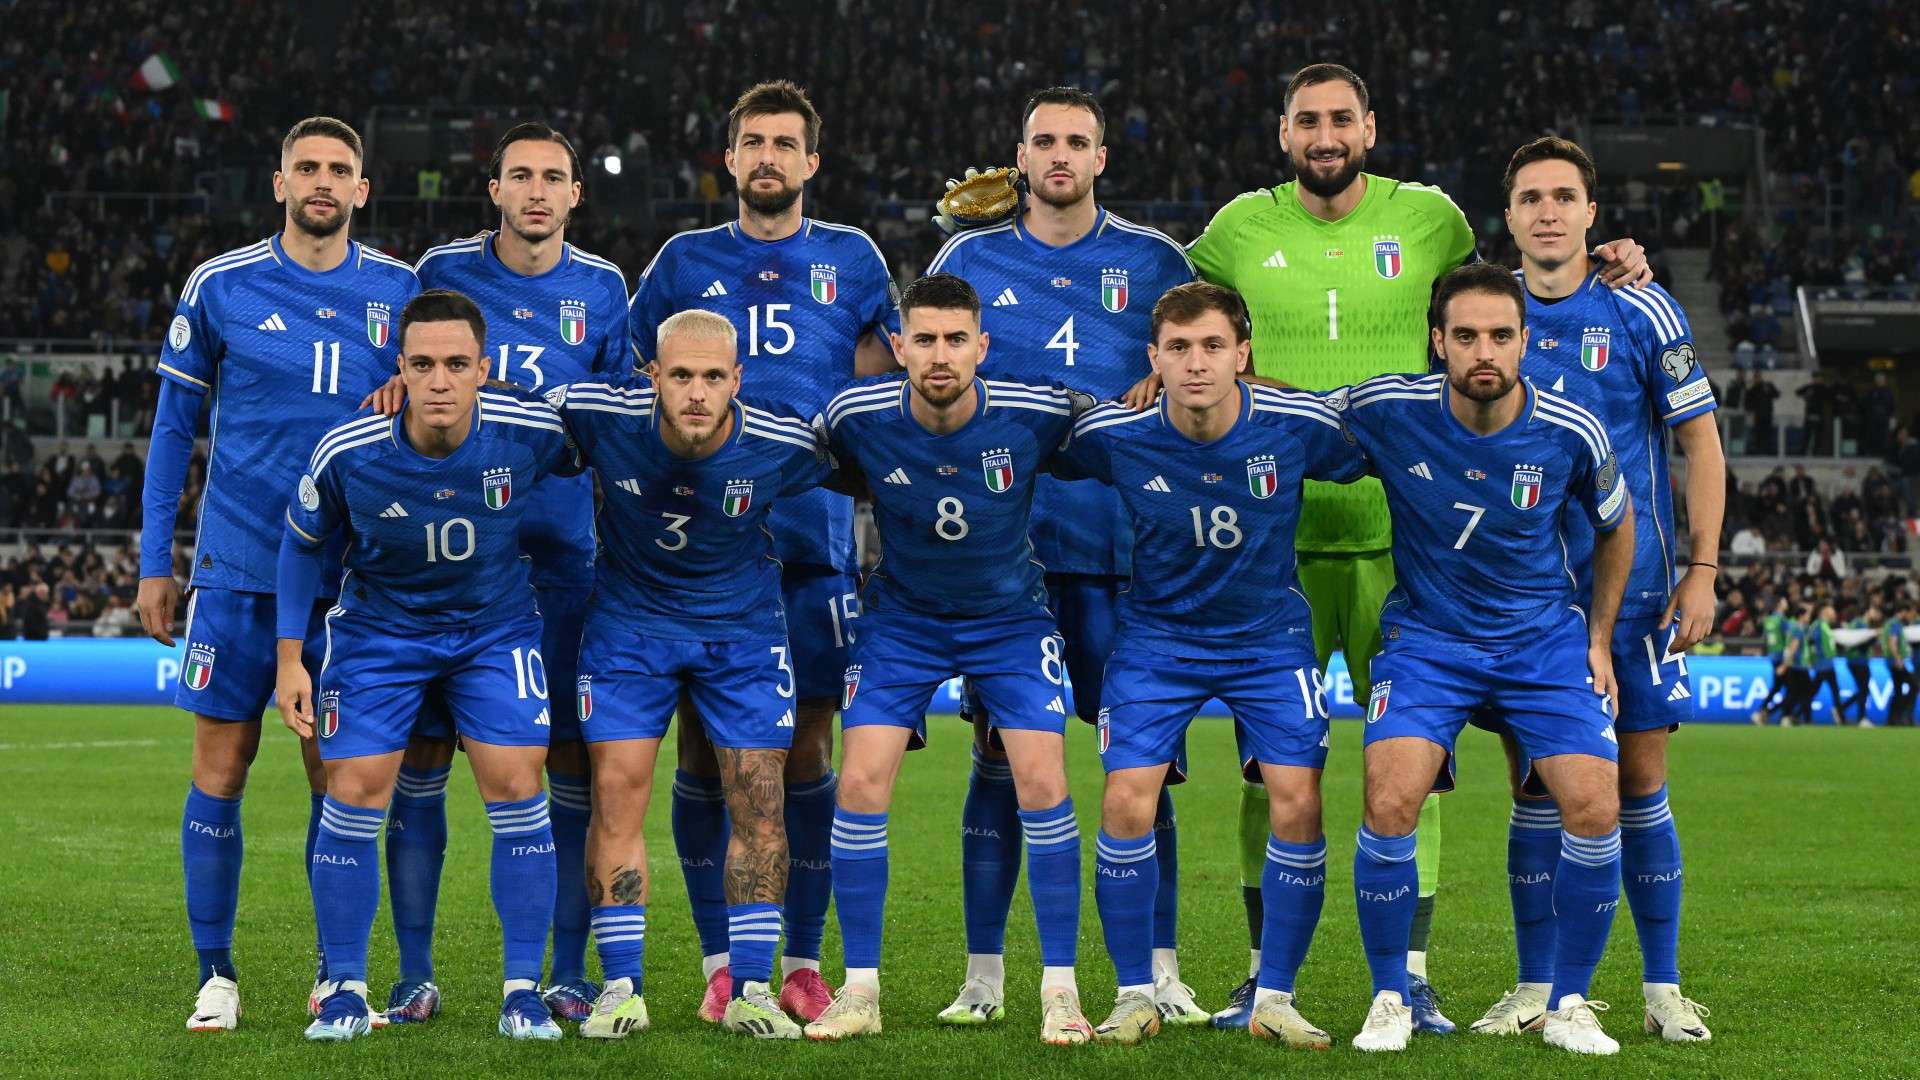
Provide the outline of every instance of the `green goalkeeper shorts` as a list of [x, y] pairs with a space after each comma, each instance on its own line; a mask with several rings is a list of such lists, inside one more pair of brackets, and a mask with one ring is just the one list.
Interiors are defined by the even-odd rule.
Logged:
[[1334, 651], [1344, 652], [1354, 687], [1353, 699], [1364, 704], [1370, 693], [1370, 662], [1382, 647], [1379, 613], [1396, 580], [1390, 551], [1355, 554], [1298, 554], [1298, 575], [1312, 611], [1314, 640], [1318, 661], [1323, 672]]

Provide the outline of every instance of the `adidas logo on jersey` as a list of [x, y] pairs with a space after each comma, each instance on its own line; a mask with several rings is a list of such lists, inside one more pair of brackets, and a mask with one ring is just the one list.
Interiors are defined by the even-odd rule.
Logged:
[[713, 298], [728, 295], [727, 291], [722, 283], [716, 279], [701, 293], [701, 298]]
[[380, 512], [379, 517], [385, 519], [395, 519], [409, 517], [408, 513], [400, 503], [395, 502]]
[[1019, 303], [1010, 287], [1003, 290], [990, 304], [994, 307], [1015, 306]]
[[1141, 487], [1145, 490], [1164, 493], [1170, 493], [1170, 487], [1162, 475], [1157, 475]]
[[615, 481], [615, 486], [619, 489], [636, 496], [642, 495], [642, 490], [636, 478], [628, 478]]
[[257, 325], [256, 329], [271, 332], [286, 331], [288, 328], [279, 314], [275, 312], [262, 322]]
[[899, 485], [910, 485], [911, 482], [903, 468], [896, 468], [884, 478], [884, 483]]
[[1428, 465], [1424, 460], [1408, 468], [1408, 472], [1421, 478], [1431, 480], [1433, 477]]
[[1667, 701], [1671, 702], [1689, 699], [1691, 695], [1688, 685], [1681, 683], [1675, 685], [1667, 697]]
[[1287, 268], [1288, 265], [1286, 261], [1283, 253], [1279, 248], [1262, 262], [1262, 266], [1268, 268]]

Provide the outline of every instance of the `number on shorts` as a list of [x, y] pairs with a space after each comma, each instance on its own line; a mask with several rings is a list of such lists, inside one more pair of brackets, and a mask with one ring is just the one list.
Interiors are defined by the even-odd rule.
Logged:
[[789, 650], [787, 646], [771, 646], [770, 650], [776, 658], [778, 670], [784, 675], [783, 684], [776, 688], [780, 696], [790, 698], [794, 696], [795, 686], [792, 669], [789, 662]]
[[546, 700], [548, 695], [543, 660], [538, 648], [516, 648], [510, 651], [516, 679], [518, 699], [527, 699], [530, 695], [539, 700]]
[[1304, 702], [1304, 717], [1309, 720], [1328, 718], [1329, 710], [1323, 674], [1316, 668], [1297, 668], [1295, 674]]
[[845, 648], [855, 633], [849, 623], [861, 614], [858, 592], [849, 592], [827, 599], [836, 648]]
[[1062, 685], [1064, 676], [1063, 639], [1059, 634], [1051, 634], [1041, 638], [1041, 663], [1043, 676], [1056, 685]]
[[[1647, 656], [1651, 680], [1654, 686], [1662, 686], [1661, 669], [1664, 664], [1671, 663], [1677, 665], [1678, 675], [1685, 676], [1687, 672], [1685, 654], [1666, 655], [1666, 648], [1656, 644], [1654, 635], [1648, 634], [1642, 639]], [[1671, 631], [1668, 639], [1670, 645], [1672, 638]]]

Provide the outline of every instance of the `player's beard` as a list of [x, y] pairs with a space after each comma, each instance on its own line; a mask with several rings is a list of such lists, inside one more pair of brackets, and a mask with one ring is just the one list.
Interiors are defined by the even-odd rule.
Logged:
[[1076, 176], [1070, 193], [1063, 195], [1056, 195], [1049, 188], [1042, 177], [1042, 183], [1037, 184], [1029, 183], [1029, 189], [1033, 197], [1059, 210], [1064, 210], [1077, 205], [1090, 197], [1093, 186], [1093, 178]]
[[337, 214], [330, 220], [316, 219], [308, 214], [303, 201], [290, 207], [290, 217], [295, 226], [308, 235], [317, 239], [329, 237], [346, 227], [350, 219], [352, 209], [350, 204], [343, 201], [336, 201]]
[[783, 178], [781, 190], [771, 193], [760, 193], [753, 186], [753, 180], [760, 178], [779, 178], [766, 173], [758, 173], [749, 177], [740, 189], [742, 201], [756, 214], [767, 217], [776, 217], [790, 210], [802, 195], [802, 187], [798, 185], [787, 186]]
[[679, 417], [672, 413], [667, 413], [667, 422], [676, 436], [680, 440], [691, 450], [700, 450], [717, 435], [720, 429], [718, 414], [708, 414], [712, 422], [704, 431], [694, 432], [683, 426], [679, 421]]
[[1315, 174], [1310, 160], [1296, 157], [1293, 163], [1299, 183], [1311, 193], [1320, 198], [1330, 199], [1345, 191], [1364, 168], [1366, 157], [1365, 149], [1348, 148], [1344, 164], [1329, 177], [1321, 178]]
[[563, 208], [547, 207], [550, 215], [545, 227], [546, 231], [537, 235], [518, 224], [510, 214], [503, 219], [508, 227], [520, 238], [530, 243], [535, 243], [547, 240], [559, 234], [570, 222], [570, 212]]
[[961, 380], [956, 378], [946, 391], [937, 391], [923, 380], [917, 379], [913, 381], [914, 389], [922, 399], [935, 408], [943, 409], [957, 401], [972, 385], [972, 380]]
[[[1509, 377], [1496, 368], [1481, 365], [1469, 370], [1464, 375], [1456, 376], [1450, 372], [1448, 376], [1449, 384], [1453, 390], [1476, 402], [1490, 402], [1500, 400], [1513, 390], [1517, 382], [1517, 375]], [[1484, 370], [1490, 370], [1500, 377], [1499, 385], [1494, 389], [1484, 389], [1476, 388], [1471, 381], [1473, 376]]]

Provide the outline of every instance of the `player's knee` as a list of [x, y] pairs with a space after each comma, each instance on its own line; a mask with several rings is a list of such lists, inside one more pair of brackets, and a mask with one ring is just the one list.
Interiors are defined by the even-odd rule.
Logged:
[[403, 765], [410, 769], [422, 771], [433, 771], [450, 766], [453, 759], [454, 749], [452, 740], [416, 735], [410, 739], [403, 756]]
[[1567, 831], [1579, 836], [1598, 836], [1609, 832], [1618, 825], [1620, 797], [1612, 785], [1584, 785], [1570, 796], [1558, 798], [1563, 826]]
[[1320, 793], [1316, 785], [1303, 783], [1281, 786], [1268, 785], [1269, 823], [1274, 835], [1289, 842], [1300, 843], [1312, 841], [1322, 834], [1322, 806]]
[[796, 725], [792, 744], [786, 756], [784, 767], [784, 778], [788, 784], [808, 783], [820, 779], [831, 769], [832, 723], [835, 707], [832, 699], [800, 702], [796, 707]]
[[1102, 800], [1101, 828], [1109, 835], [1117, 839], [1131, 839], [1146, 835], [1153, 827], [1157, 801], [1157, 790], [1147, 790], [1139, 785], [1114, 783], [1110, 780]]
[[843, 761], [837, 787], [838, 804], [847, 810], [859, 813], [880, 813], [886, 811], [891, 787], [891, 773], [883, 767]]
[[1625, 798], [1643, 797], [1657, 792], [1666, 782], [1666, 731], [1662, 729], [1620, 735], [1619, 776], [1619, 793]]
[[548, 772], [571, 776], [587, 775], [591, 769], [590, 755], [583, 739], [552, 742], [548, 750], [547, 766]]
[[697, 776], [714, 777], [719, 775], [718, 761], [711, 744], [697, 725], [682, 723], [677, 741], [677, 765], [680, 770]]
[[[1063, 772], [1055, 770], [1035, 770], [1024, 775], [1017, 771], [1015, 775], [1016, 800], [1020, 809], [1029, 811], [1049, 809], [1058, 805], [1068, 797], [1068, 787]], [[1152, 801], [1148, 802], [1146, 814], [1147, 829], [1151, 827]]]

